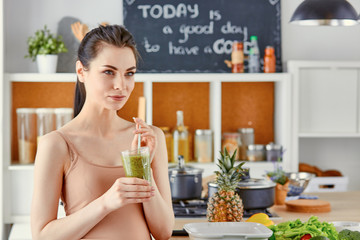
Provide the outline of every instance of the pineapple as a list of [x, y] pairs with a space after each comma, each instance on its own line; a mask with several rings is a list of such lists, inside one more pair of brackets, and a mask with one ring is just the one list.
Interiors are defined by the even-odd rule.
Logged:
[[221, 154], [221, 160], [220, 158], [217, 165], [220, 169], [220, 171], [215, 171], [216, 177], [216, 181], [218, 185], [218, 190], [209, 200], [207, 208], [207, 218], [209, 222], [238, 222], [242, 220], [243, 214], [243, 206], [242, 201], [240, 197], [235, 191], [237, 185], [241, 178], [243, 169], [242, 170], [242, 166], [245, 162], [240, 163], [238, 166], [234, 166], [235, 162], [236, 150], [231, 157], [225, 148], [224, 154], [220, 152]]

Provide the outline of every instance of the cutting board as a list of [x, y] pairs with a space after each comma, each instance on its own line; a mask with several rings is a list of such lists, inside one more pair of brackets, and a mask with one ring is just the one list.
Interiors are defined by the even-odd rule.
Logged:
[[331, 206], [329, 202], [327, 201], [316, 199], [299, 199], [295, 200], [292, 200], [285, 202], [287, 211], [296, 212], [314, 213], [329, 212], [331, 211]]

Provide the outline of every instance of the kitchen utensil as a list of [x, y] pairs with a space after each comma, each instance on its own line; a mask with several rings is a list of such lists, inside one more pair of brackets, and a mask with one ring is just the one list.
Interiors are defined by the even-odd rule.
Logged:
[[141, 96], [143, 97], [139, 97], [138, 102], [138, 118], [142, 119], [144, 122], [146, 118], [146, 101], [145, 97]]
[[327, 201], [316, 199], [317, 200], [311, 199], [298, 199], [296, 200], [292, 200], [285, 202], [286, 208], [288, 211], [295, 212], [315, 213], [330, 212], [331, 210], [331, 206], [329, 202]]
[[267, 240], [271, 236], [273, 232], [262, 224], [258, 223], [244, 222], [201, 222], [197, 223], [189, 223], [184, 225], [184, 229], [189, 233], [190, 239], [195, 240], [203, 240], [208, 239], [215, 240], [228, 239], [226, 240], [244, 239], [248, 239]]
[[180, 155], [178, 158], [178, 166], [174, 167], [169, 167], [168, 171], [171, 190], [172, 200], [182, 200], [199, 199], [201, 198], [202, 182], [202, 172], [205, 170], [189, 166], [185, 166], [184, 162], [184, 158]]
[[289, 190], [287, 194], [289, 196], [297, 196], [301, 194], [306, 188], [311, 178], [315, 177], [315, 174], [310, 173], [306, 172], [289, 172], [291, 173], [286, 173], [287, 178], [288, 176], [289, 182], [289, 187], [288, 185]]
[[360, 222], [348, 221], [334, 221], [329, 223], [332, 223], [338, 232], [339, 232], [345, 229], [353, 231], [360, 231]]
[[[236, 190], [243, 202], [244, 209], [248, 210], [253, 209], [261, 209], [271, 207], [274, 203], [275, 189], [275, 185], [272, 181], [268, 181], [264, 179], [258, 179], [251, 178], [240, 181]], [[209, 190], [208, 196], [211, 197], [214, 193], [218, 191], [218, 187], [217, 183], [213, 182], [208, 182], [208, 192]]]

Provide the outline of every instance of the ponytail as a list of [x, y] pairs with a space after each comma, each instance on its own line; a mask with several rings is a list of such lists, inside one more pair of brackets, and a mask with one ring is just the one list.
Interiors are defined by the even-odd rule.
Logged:
[[74, 118], [79, 114], [84, 104], [86, 96], [86, 92], [85, 90], [84, 83], [80, 82], [78, 78], [77, 79], [75, 90], [74, 107]]

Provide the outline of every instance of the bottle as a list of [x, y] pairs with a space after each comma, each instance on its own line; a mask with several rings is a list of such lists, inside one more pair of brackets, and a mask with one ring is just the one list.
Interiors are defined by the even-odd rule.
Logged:
[[264, 63], [264, 73], [272, 73], [276, 72], [276, 60], [275, 56], [274, 49], [272, 46], [268, 46], [265, 48]]
[[244, 71], [244, 57], [243, 48], [243, 44], [244, 43], [235, 41], [232, 46], [231, 61], [232, 74], [233, 73], [243, 73]]
[[172, 150], [171, 152], [172, 137], [173, 138], [171, 133], [170, 132], [170, 128], [168, 127], [160, 127], [160, 129], [164, 132], [166, 143], [167, 150], [168, 156], [168, 162], [173, 162], [173, 159], [171, 155]]
[[185, 162], [189, 162], [189, 134], [187, 129], [184, 125], [184, 122], [183, 111], [178, 111], [176, 112], [177, 118], [177, 125], [173, 132], [173, 148], [172, 161], [177, 162], [178, 156], [181, 155], [184, 157]]
[[252, 36], [250, 37], [251, 45], [249, 56], [249, 73], [259, 73], [260, 71], [260, 53], [257, 41], [257, 36]]

